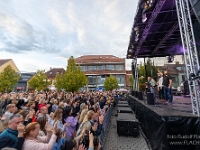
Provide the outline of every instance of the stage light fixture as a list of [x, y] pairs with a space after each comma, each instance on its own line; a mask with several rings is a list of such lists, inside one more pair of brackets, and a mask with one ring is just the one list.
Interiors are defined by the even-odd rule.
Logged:
[[129, 53], [133, 53], [133, 49], [129, 49], [128, 51]]
[[168, 63], [172, 63], [174, 61], [174, 57], [175, 56], [171, 55], [169, 57], [168, 55], [167, 61], [168, 59]]

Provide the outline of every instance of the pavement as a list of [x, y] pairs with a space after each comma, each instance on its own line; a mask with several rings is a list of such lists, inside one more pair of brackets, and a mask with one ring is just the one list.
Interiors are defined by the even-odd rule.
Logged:
[[[135, 138], [132, 136], [118, 136], [117, 131], [117, 120], [116, 122], [117, 117], [113, 115], [111, 118], [111, 124], [109, 128], [108, 132], [106, 136], [104, 147], [103, 149], [106, 150], [150, 150], [145, 139], [140, 130], [140, 134], [139, 136]], [[116, 112], [116, 108], [112, 111], [115, 112]]]

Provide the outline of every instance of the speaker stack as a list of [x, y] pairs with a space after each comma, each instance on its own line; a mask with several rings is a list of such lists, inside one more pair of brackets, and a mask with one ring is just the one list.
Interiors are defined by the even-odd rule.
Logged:
[[123, 135], [137, 137], [139, 134], [139, 123], [137, 119], [136, 119], [134, 114], [132, 113], [120, 113], [119, 115], [118, 113], [117, 124], [117, 134], [119, 135]]
[[129, 106], [127, 101], [119, 101], [118, 106], [118, 111], [117, 109], [118, 114], [117, 123], [117, 134], [120, 135], [132, 136], [137, 137], [139, 134], [139, 123], [135, 116], [135, 115]]

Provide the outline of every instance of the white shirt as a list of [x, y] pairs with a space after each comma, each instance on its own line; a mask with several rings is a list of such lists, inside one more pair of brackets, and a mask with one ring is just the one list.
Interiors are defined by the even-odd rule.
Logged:
[[158, 81], [158, 83], [159, 85], [157, 86], [162, 87], [163, 85], [162, 86], [163, 82], [163, 77], [160, 77]]

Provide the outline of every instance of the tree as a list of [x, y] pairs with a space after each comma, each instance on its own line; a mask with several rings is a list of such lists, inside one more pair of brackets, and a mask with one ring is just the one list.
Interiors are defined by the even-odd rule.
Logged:
[[131, 87], [130, 85], [131, 89], [132, 90], [133, 90], [134, 80], [133, 76], [130, 76], [129, 79], [130, 84], [131, 82]]
[[38, 70], [34, 76], [28, 81], [28, 85], [34, 89], [37, 89], [39, 91], [46, 89], [47, 89], [47, 88], [49, 84], [47, 77], [44, 70]]
[[118, 82], [116, 77], [111, 75], [105, 79], [104, 84], [104, 89], [107, 91], [111, 90], [119, 88], [118, 87]]
[[73, 57], [74, 56], [71, 56], [68, 61], [68, 65], [65, 73], [64, 74], [58, 75], [56, 76], [55, 87], [58, 89], [64, 89], [69, 92], [74, 92], [78, 91], [81, 87], [84, 87], [87, 83], [87, 78], [85, 74], [85, 73], [82, 72], [80, 66], [77, 66]]
[[145, 82], [147, 82], [147, 77], [149, 76], [153, 78], [155, 79], [153, 80], [157, 80], [157, 68], [152, 62], [150, 58], [149, 58], [145, 64], [144, 65], [141, 63], [138, 68], [138, 75], [139, 89], [142, 91], [144, 91], [146, 86]]
[[5, 67], [3, 71], [3, 72], [0, 73], [0, 92], [8, 92], [12, 91], [15, 86], [17, 83], [20, 77], [20, 76], [17, 72], [16, 74], [15, 70], [9, 65]]
[[[139, 79], [141, 77], [145, 77], [141, 79], [145, 79], [140, 81], [142, 81], [142, 82], [146, 81], [148, 76], [149, 76], [155, 79], [156, 81], [157, 77], [157, 71], [158, 73], [157, 68], [154, 64], [153, 64], [150, 58], [149, 58], [145, 64], [144, 65], [141, 63], [138, 68], [138, 75]], [[146, 71], [145, 69], [146, 66]]]

